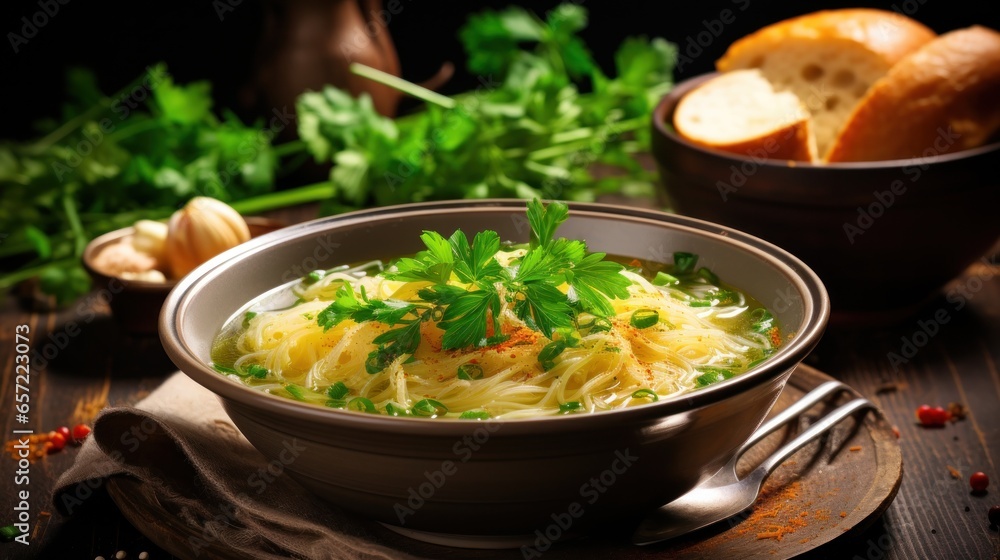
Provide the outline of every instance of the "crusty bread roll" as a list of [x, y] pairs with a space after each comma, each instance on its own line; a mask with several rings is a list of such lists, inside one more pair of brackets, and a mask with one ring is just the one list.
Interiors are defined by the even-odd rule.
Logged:
[[812, 114], [817, 147], [820, 155], [825, 154], [858, 101], [864, 96], [871, 85], [885, 74], [898, 61], [934, 38], [935, 33], [920, 23], [894, 12], [872, 9], [843, 9], [820, 11], [787, 20], [768, 26], [733, 43], [716, 65], [719, 70], [725, 72], [738, 69], [759, 68], [776, 89], [790, 91], [797, 95]]
[[678, 134], [695, 144], [734, 153], [742, 156], [769, 159], [812, 161], [816, 158], [816, 149], [810, 127], [809, 113], [796, 96], [789, 92], [776, 92], [758, 70], [742, 70], [722, 74], [706, 82], [685, 95], [678, 104], [673, 117], [674, 127]]
[[826, 158], [832, 162], [888, 160], [934, 155], [967, 149], [984, 144], [1000, 129], [1000, 33], [982, 26], [975, 26], [944, 34], [897, 63], [869, 92], [856, 107]]

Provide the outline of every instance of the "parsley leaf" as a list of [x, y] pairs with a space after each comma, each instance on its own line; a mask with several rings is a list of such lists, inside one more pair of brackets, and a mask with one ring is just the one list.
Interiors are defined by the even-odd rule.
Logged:
[[408, 354], [412, 355], [418, 348], [420, 340], [420, 320], [416, 320], [403, 327], [389, 330], [376, 337], [372, 342], [379, 346], [370, 353], [366, 362], [366, 371], [370, 374], [374, 374], [383, 370], [392, 362], [402, 355]]
[[470, 283], [484, 281], [495, 281], [499, 279], [502, 270], [499, 264], [495, 259], [495, 254], [500, 250], [500, 237], [495, 231], [488, 230], [480, 232], [475, 236], [471, 248], [465, 234], [459, 229], [448, 239], [456, 259], [454, 271], [463, 282]]
[[629, 297], [628, 287], [632, 282], [620, 273], [623, 268], [621, 264], [604, 260], [606, 255], [602, 253], [590, 253], [572, 267], [570, 283], [574, 290], [583, 310], [602, 317], [608, 317], [614, 314], [614, 310], [607, 298], [625, 299]]
[[334, 301], [317, 315], [318, 324], [326, 331], [345, 320], [350, 319], [358, 323], [369, 321], [377, 321], [391, 326], [397, 324], [406, 316], [414, 312], [418, 308], [415, 304], [393, 299], [380, 300], [372, 299], [358, 300], [352, 287], [345, 283], [336, 292]]
[[428, 250], [419, 252], [414, 258], [403, 258], [396, 262], [397, 272], [385, 275], [393, 280], [415, 281], [427, 281], [444, 284], [448, 281], [451, 276], [454, 266], [454, 256], [451, 243], [437, 232], [426, 231], [420, 236]]
[[543, 333], [546, 337], [551, 338], [555, 330], [561, 328], [569, 328], [573, 327], [572, 310], [567, 301], [566, 295], [554, 287], [544, 283], [531, 283], [525, 285], [521, 293], [524, 297], [516, 302], [514, 308], [515, 314], [535, 329]]
[[351, 318], [352, 314], [362, 307], [359, 303], [351, 286], [344, 284], [336, 291], [334, 301], [317, 315], [317, 323], [324, 328], [324, 331], [336, 326], [343, 321]]
[[557, 229], [568, 217], [568, 206], [562, 203], [553, 203], [546, 206], [537, 198], [528, 203], [527, 215], [531, 231], [531, 247], [545, 247], [551, 242]]
[[469, 291], [459, 296], [445, 311], [442, 321], [438, 323], [439, 327], [445, 330], [442, 342], [443, 347], [449, 349], [457, 349], [473, 346], [478, 346], [486, 339], [487, 325], [488, 320], [492, 320], [494, 333], [498, 333], [500, 329], [499, 317], [500, 309], [500, 298], [496, 290], [491, 288]]

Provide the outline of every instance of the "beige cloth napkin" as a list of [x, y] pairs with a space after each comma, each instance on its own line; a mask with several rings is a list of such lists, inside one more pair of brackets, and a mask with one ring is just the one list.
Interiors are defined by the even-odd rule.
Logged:
[[179, 372], [134, 407], [107, 408], [94, 422], [93, 436], [85, 442], [71, 468], [59, 478], [53, 497], [57, 509], [69, 515], [104, 481], [114, 477], [132, 477], [142, 485], [131, 484], [126, 487], [140, 489], [133, 498], [149, 511], [149, 518], [184, 524], [189, 534], [177, 534], [174, 541], [165, 547], [183, 557], [299, 558], [318, 559], [383, 559], [412, 558], [408, 541], [373, 522], [357, 518], [315, 499], [289, 476], [262, 477], [260, 471], [268, 468], [268, 460], [251, 446], [230, 421], [216, 396]]

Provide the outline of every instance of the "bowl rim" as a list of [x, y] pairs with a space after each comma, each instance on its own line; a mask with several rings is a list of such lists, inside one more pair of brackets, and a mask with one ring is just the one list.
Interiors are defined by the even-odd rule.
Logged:
[[805, 172], [822, 172], [822, 170], [887, 170], [944, 163], [973, 157], [1000, 150], [1000, 140], [965, 150], [937, 155], [899, 159], [856, 162], [816, 162], [794, 161], [794, 165], [789, 165], [787, 160], [757, 159], [698, 145], [682, 137], [674, 131], [672, 124], [668, 125], [668, 107], [676, 106], [684, 95], [703, 83], [723, 73], [711, 72], [691, 77], [678, 83], [665, 95], [659, 100], [652, 114], [652, 126], [654, 134], [666, 138], [691, 150], [737, 164], [750, 161], [763, 168], [784, 169], [791, 168]]
[[[451, 214], [457, 211], [491, 213], [525, 209], [527, 201], [516, 199], [485, 199], [476, 201], [460, 200], [404, 204], [357, 211], [307, 221], [258, 237], [216, 256], [181, 279], [165, 300], [159, 318], [159, 335], [165, 351], [182, 372], [221, 398], [225, 406], [247, 406], [257, 410], [319, 425], [337, 425], [362, 431], [457, 437], [468, 435], [485, 422], [446, 418], [403, 418], [346, 411], [305, 404], [263, 393], [224, 377], [198, 358], [187, 343], [181, 325], [193, 299], [204, 285], [210, 283], [232, 263], [263, 252], [290, 239], [374, 220]], [[711, 386], [640, 406], [588, 414], [504, 420], [488, 420], [484, 423], [502, 422], [504, 435], [521, 435], [588, 430], [635, 422], [649, 422], [716, 403], [777, 379], [794, 369], [817, 344], [829, 320], [830, 304], [826, 289], [819, 277], [800, 259], [771, 243], [729, 227], [698, 219], [642, 208], [600, 203], [570, 203], [570, 216], [610, 217], [686, 231], [735, 245], [776, 268], [803, 294], [803, 323], [792, 339], [758, 368]]]

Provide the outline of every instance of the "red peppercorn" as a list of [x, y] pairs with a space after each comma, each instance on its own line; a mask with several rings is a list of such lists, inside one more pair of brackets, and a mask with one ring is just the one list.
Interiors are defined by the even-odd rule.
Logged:
[[924, 426], [943, 426], [949, 418], [949, 413], [941, 407], [931, 407], [928, 405], [921, 405], [916, 412], [919, 422]]
[[988, 518], [991, 525], [996, 527], [1000, 527], [1000, 505], [995, 505], [990, 508], [988, 512]]
[[48, 448], [48, 452], [51, 453], [57, 452], [63, 449], [67, 442], [66, 438], [62, 434], [58, 432], [50, 432], [48, 443], [50, 444]]
[[989, 478], [984, 472], [976, 472], [971, 475], [969, 481], [973, 491], [977, 492], [981, 492], [985, 491], [989, 484]]
[[80, 443], [90, 434], [91, 430], [89, 427], [83, 424], [79, 424], [74, 426], [72, 430], [72, 436], [74, 440], [78, 443]]
[[67, 442], [71, 440], [71, 433], [70, 429], [66, 426], [61, 426], [56, 429], [56, 433], [60, 434], [64, 437]]

